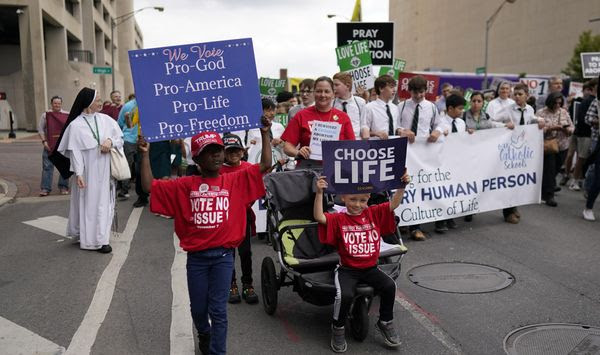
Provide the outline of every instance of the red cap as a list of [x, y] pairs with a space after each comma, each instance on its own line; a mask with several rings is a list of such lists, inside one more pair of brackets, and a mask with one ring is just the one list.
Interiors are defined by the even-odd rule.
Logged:
[[222, 147], [224, 146], [223, 142], [219, 134], [212, 131], [208, 131], [197, 134], [192, 137], [191, 144], [191, 148], [192, 156], [196, 156], [201, 153], [203, 149], [209, 145], [214, 144], [218, 145]]

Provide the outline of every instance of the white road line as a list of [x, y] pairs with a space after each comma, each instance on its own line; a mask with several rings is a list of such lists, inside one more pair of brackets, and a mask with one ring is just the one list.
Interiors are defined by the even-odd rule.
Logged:
[[32, 220], [27, 221], [23, 221], [22, 223], [44, 230], [58, 235], [64, 237], [66, 236], [66, 232], [68, 220], [67, 218], [60, 216], [55, 215], [51, 216], [43, 217]]
[[112, 259], [104, 271], [98, 283], [91, 303], [79, 327], [74, 335], [68, 348], [65, 354], [72, 354], [76, 355], [85, 354], [89, 354], [94, 343], [99, 329], [103, 322], [107, 313], [113, 297], [115, 287], [119, 273], [129, 253], [131, 242], [138, 225], [143, 208], [134, 208], [130, 215], [124, 231], [119, 237], [111, 240], [111, 244], [113, 248]]
[[172, 290], [172, 314], [170, 332], [170, 354], [177, 355], [195, 354], [195, 343], [193, 331], [193, 323], [190, 311], [190, 303], [187, 284], [186, 271], [186, 262], [187, 254], [179, 245], [179, 239], [176, 234], [173, 234], [173, 238], [175, 253], [174, 259], [171, 270]]
[[62, 347], [17, 324], [10, 321], [0, 316], [0, 351], [4, 354], [29, 354], [52, 355], [56, 355], [63, 354], [66, 350]]
[[411, 302], [404, 296], [397, 293], [396, 296], [396, 302], [409, 312], [414, 318], [446, 348], [453, 354], [461, 355], [464, 354], [459, 345], [440, 327], [433, 322], [431, 318], [425, 315], [425, 311], [421, 310], [418, 306]]

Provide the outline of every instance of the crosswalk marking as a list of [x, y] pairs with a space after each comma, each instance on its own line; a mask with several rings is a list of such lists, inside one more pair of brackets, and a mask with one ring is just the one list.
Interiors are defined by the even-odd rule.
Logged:
[[172, 290], [173, 295], [172, 300], [172, 314], [170, 332], [170, 353], [174, 355], [195, 354], [195, 345], [193, 331], [193, 323], [190, 312], [190, 303], [187, 285], [186, 272], [186, 261], [187, 253], [180, 248], [179, 243], [179, 239], [176, 234], [173, 234], [173, 239], [175, 251], [174, 259], [171, 270]]

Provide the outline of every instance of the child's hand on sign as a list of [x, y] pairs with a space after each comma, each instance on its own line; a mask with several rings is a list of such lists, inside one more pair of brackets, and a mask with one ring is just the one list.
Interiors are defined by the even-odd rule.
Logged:
[[440, 135], [440, 131], [436, 130], [434, 130], [430, 135], [427, 140], [428, 142], [432, 143], [437, 141]]
[[515, 127], [513, 122], [512, 121], [508, 121], [506, 124], [506, 126], [507, 128], [512, 130]]
[[318, 194], [323, 194], [323, 192], [328, 186], [325, 176], [320, 176], [317, 181], [316, 185]]
[[261, 120], [262, 127], [260, 128], [262, 132], [269, 132], [272, 122], [272, 118], [268, 118], [262, 115]]
[[402, 130], [401, 135], [407, 137], [409, 143], [414, 143], [415, 139], [415, 133], [410, 130], [411, 129], [405, 129], [407, 130]]
[[144, 154], [148, 153], [150, 149], [150, 146], [143, 136], [138, 136], [138, 144], [137, 142], [138, 151]]
[[476, 131], [472, 128], [468, 128], [467, 131], [469, 134], [472, 134]]

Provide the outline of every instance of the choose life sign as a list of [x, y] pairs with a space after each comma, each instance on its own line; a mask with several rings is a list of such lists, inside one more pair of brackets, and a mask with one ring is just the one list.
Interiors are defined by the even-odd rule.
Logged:
[[260, 119], [262, 112], [252, 40], [248, 38], [241, 39], [129, 51], [129, 56], [143, 134], [149, 142], [187, 137], [203, 131], [214, 131], [219, 132], [250, 129], [260, 126]]
[[583, 78], [589, 79], [598, 77], [600, 74], [600, 52], [584, 52], [580, 53]]
[[323, 174], [327, 179], [328, 185], [327, 192], [332, 193], [345, 194], [372, 193], [404, 187], [401, 180], [406, 165], [407, 137], [384, 140], [334, 141], [322, 141], [323, 163]]
[[375, 78], [373, 75], [373, 67], [369, 47], [367, 41], [362, 41], [358, 42], [355, 42], [342, 46], [336, 48], [336, 54], [339, 67], [341, 71], [351, 73], [353, 84], [352, 92], [356, 94], [356, 88], [360, 86], [366, 89], [370, 89], [374, 87]]

